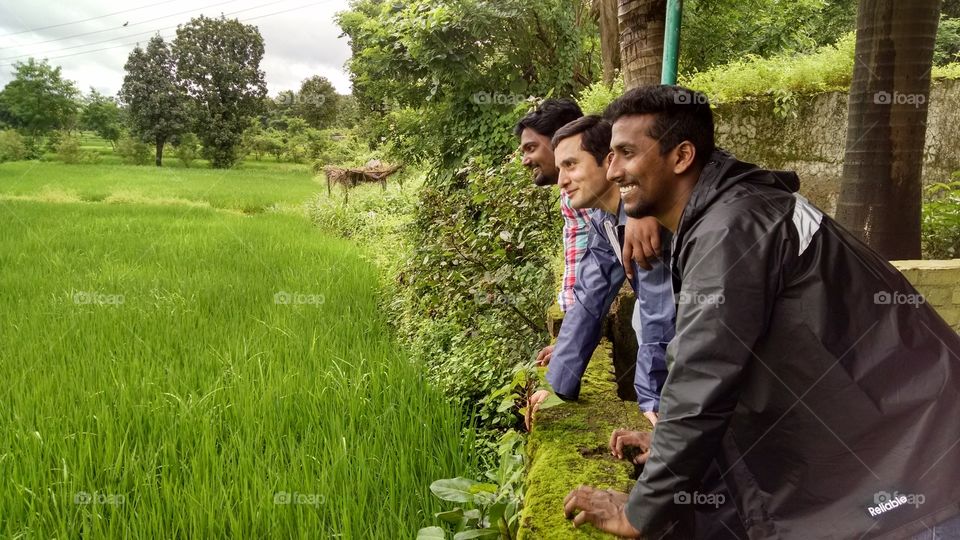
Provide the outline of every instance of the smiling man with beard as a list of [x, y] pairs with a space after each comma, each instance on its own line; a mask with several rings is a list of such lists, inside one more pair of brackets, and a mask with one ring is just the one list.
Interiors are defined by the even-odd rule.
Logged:
[[[610, 271], [598, 267], [598, 259], [585, 256], [589, 244], [590, 217], [586, 207], [574, 205], [565, 189], [561, 186], [560, 208], [564, 218], [564, 270], [563, 285], [558, 299], [561, 308], [566, 314], [555, 345], [547, 345], [537, 356], [538, 365], [547, 365], [556, 358], [556, 366], [551, 369], [553, 388], [560, 397], [570, 400], [578, 399], [582, 375], [599, 341], [602, 322], [610, 308]], [[661, 388], [666, 374], [664, 359], [666, 345], [673, 333], [673, 310], [671, 285], [660, 257], [663, 244], [669, 243], [669, 234], [652, 220], [627, 219], [624, 215], [622, 226], [622, 258], [636, 263], [621, 268], [629, 279], [638, 281], [638, 294], [632, 323], [638, 342], [637, 365], [644, 367], [633, 374], [639, 408], [651, 422], [656, 422]], [[523, 165], [533, 172], [535, 184], [545, 186], [558, 184], [559, 172], [551, 140], [561, 127], [583, 116], [580, 108], [570, 99], [548, 99], [521, 119], [514, 129], [519, 138]], [[528, 425], [539, 404], [549, 395], [545, 390], [532, 395], [528, 404]], [[575, 293], [575, 289], [584, 275], [591, 285]], [[606, 155], [608, 140], [600, 150]], [[621, 275], [618, 286], [624, 281]]]
[[931, 529], [956, 530], [960, 509], [960, 337], [925, 302], [889, 300], [922, 298], [894, 267], [798, 194], [797, 174], [762, 169], [714, 148], [712, 113], [704, 95], [680, 87], [656, 86], [633, 89], [611, 104], [605, 115], [613, 124], [613, 156], [607, 178], [619, 184], [628, 215], [654, 217], [673, 232], [672, 272], [679, 299], [676, 336], [669, 344], [660, 420], [654, 431], [646, 464], [630, 495], [584, 486], [567, 495], [564, 510], [577, 526], [588, 523], [624, 537], [693, 539], [693, 504], [705, 499], [701, 479], [710, 466], [717, 466], [751, 539], [931, 538]]
[[[598, 116], [584, 116], [557, 130], [551, 142], [559, 174], [559, 185], [568, 196], [571, 207], [577, 210], [590, 210], [589, 237], [574, 289], [575, 302], [561, 328], [546, 378], [556, 393], [564, 399], [575, 399], [579, 393], [581, 380], [589, 360], [600, 341], [602, 321], [626, 279], [626, 265], [635, 265], [630, 284], [641, 304], [641, 318], [635, 328], [639, 344], [636, 360], [634, 382], [639, 408], [646, 414], [659, 408], [660, 391], [666, 374], [664, 362], [665, 347], [674, 331], [674, 308], [671, 277], [665, 261], [657, 261], [650, 270], [641, 269], [635, 262], [623, 256], [623, 234], [628, 219], [622, 208], [617, 187], [606, 180], [611, 125]], [[661, 235], [661, 244], [669, 246], [670, 236], [653, 217], [638, 219], [636, 225], [646, 236]], [[543, 389], [531, 396], [528, 410], [532, 414], [549, 393]], [[664, 257], [669, 258], [669, 251], [664, 249]]]

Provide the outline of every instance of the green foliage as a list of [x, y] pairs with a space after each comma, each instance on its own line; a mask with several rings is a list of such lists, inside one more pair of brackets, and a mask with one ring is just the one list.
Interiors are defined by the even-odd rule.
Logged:
[[8, 117], [12, 126], [21, 129], [32, 136], [45, 134], [54, 129], [65, 129], [73, 127], [78, 107], [77, 99], [80, 94], [73, 82], [62, 78], [60, 66], [53, 67], [45, 60], [38, 62], [32, 57], [25, 62], [18, 62], [14, 64], [13, 80], [8, 83], [0, 94], [4, 112]]
[[62, 133], [56, 140], [56, 148], [57, 158], [64, 163], [71, 164], [80, 163], [83, 157], [83, 154], [77, 139], [68, 133]]
[[61, 139], [67, 132], [63, 130], [53, 130], [47, 134], [45, 142], [45, 150], [48, 152], [57, 152], [58, 147]]
[[[403, 161], [423, 160], [430, 166], [449, 170], [459, 168], [471, 155], [503, 156], [514, 143], [509, 129], [502, 130], [501, 119], [530, 95], [570, 96], [592, 82], [599, 65], [598, 34], [586, 3], [575, 0], [549, 0], [535, 4], [520, 0], [490, 2], [483, 0], [418, 0], [402, 4], [360, 0], [338, 16], [338, 22], [350, 40], [353, 54], [349, 64], [356, 98], [371, 122], [381, 122], [384, 126], [364, 126], [373, 143], [391, 142]], [[399, 118], [389, 112], [408, 108]]]
[[0, 131], [0, 163], [8, 161], [18, 161], [28, 158], [28, 150], [25, 144], [24, 139], [21, 135], [14, 130], [10, 129]]
[[960, 18], [949, 18], [942, 15], [937, 34], [933, 61], [935, 65], [944, 65], [956, 62], [960, 62]]
[[249, 125], [250, 119], [263, 111], [263, 100], [266, 95], [266, 83], [260, 65], [264, 52], [263, 38], [255, 26], [242, 24], [237, 19], [214, 19], [201, 16], [179, 27], [172, 48], [177, 67], [177, 73], [195, 104], [194, 130], [203, 143], [203, 153], [214, 168], [226, 168], [235, 164], [240, 157], [242, 133]]
[[337, 95], [337, 101], [338, 105], [334, 125], [339, 128], [346, 129], [354, 127], [360, 120], [360, 111], [359, 111], [356, 98], [352, 95]]
[[683, 6], [683, 35], [681, 41], [680, 72], [690, 75], [751, 56], [766, 57], [808, 54], [823, 46], [831, 44], [856, 28], [857, 0], [795, 0], [788, 2], [780, 0], [687, 0]]
[[136, 47], [130, 54], [124, 68], [126, 72], [120, 94], [120, 98], [126, 106], [132, 134], [142, 140], [153, 142], [158, 151], [157, 166], [161, 165], [163, 145], [171, 138], [186, 130], [189, 122], [186, 95], [176, 77], [177, 70], [169, 48], [158, 34], [149, 40], [146, 50]]
[[92, 88], [81, 113], [81, 128], [93, 131], [100, 137], [114, 144], [119, 139], [122, 133], [122, 112], [115, 99], [103, 95]]
[[931, 75], [933, 79], [960, 79], [960, 62], [956, 62], [951, 64], [947, 64], [942, 66], [934, 66]]
[[190, 167], [197, 157], [199, 144], [199, 140], [194, 133], [186, 133], [181, 135], [177, 139], [177, 143], [175, 147], [175, 152], [177, 157], [185, 167]]
[[[485, 483], [462, 477], [437, 480], [430, 485], [431, 492], [438, 498], [444, 501], [458, 503], [458, 507], [433, 515], [454, 531], [454, 540], [464, 540], [474, 538], [511, 539], [516, 537], [519, 527], [519, 509], [523, 501], [522, 476], [524, 472], [523, 437], [515, 431], [509, 430], [498, 441], [497, 453], [500, 457], [500, 466], [486, 473]], [[446, 533], [442, 527], [433, 526], [420, 529], [417, 539], [446, 538]]]
[[148, 164], [153, 156], [150, 147], [138, 138], [133, 137], [128, 134], [120, 138], [117, 143], [115, 150], [124, 164], [139, 165], [144, 165]]
[[74, 164], [85, 163], [92, 164], [99, 163], [101, 157], [98, 152], [86, 150], [82, 149], [78, 138], [69, 132], [63, 131], [53, 131], [48, 138], [48, 144], [55, 153], [58, 160], [67, 164]]
[[[561, 223], [555, 190], [535, 188], [517, 159], [505, 159], [517, 146], [512, 126], [537, 100], [531, 96], [575, 96], [599, 75], [599, 36], [587, 3], [576, 0], [549, 0], [535, 4], [519, 0], [416, 0], [402, 4], [357, 0], [337, 18], [354, 51], [349, 66], [361, 118], [355, 130], [383, 160], [423, 167], [427, 173], [413, 205], [404, 211], [409, 220], [400, 233], [404, 250], [394, 257], [390, 279], [395, 294], [386, 304], [399, 333], [426, 368], [428, 377], [455, 401], [474, 413], [489, 446], [503, 430], [517, 426], [516, 410], [499, 410], [504, 398], [489, 395], [509, 383], [517, 366], [526, 363], [547, 339], [542, 316], [553, 295], [552, 255], [561, 247]], [[324, 147], [316, 166], [355, 161], [362, 153], [336, 144]], [[331, 209], [340, 203], [331, 202], [322, 212], [346, 218], [357, 213], [353, 196], [341, 213]], [[394, 214], [376, 209], [377, 216]]]
[[[313, 170], [318, 171], [327, 165], [340, 165], [350, 167], [359, 167], [374, 159], [382, 159], [381, 152], [372, 151], [361, 139], [356, 130], [346, 129], [328, 129], [320, 132], [312, 142], [314, 149], [312, 155], [315, 160]], [[383, 149], [382, 154], [390, 154], [389, 149]]]
[[[679, 84], [704, 92], [714, 103], [731, 102], [758, 97], [776, 100], [780, 116], [790, 116], [798, 96], [829, 91], [848, 91], [852, 78], [855, 44], [855, 34], [850, 32], [833, 44], [824, 46], [809, 54], [782, 54], [767, 58], [751, 56], [700, 72], [680, 76]], [[960, 79], [960, 61], [955, 63], [934, 66], [931, 73], [933, 79]]]
[[598, 81], [583, 90], [578, 96], [577, 101], [585, 115], [602, 115], [607, 106], [624, 92], [624, 84], [622, 76], [618, 76], [610, 86], [606, 85], [603, 81]]
[[321, 76], [313, 76], [303, 81], [297, 96], [295, 110], [297, 115], [306, 121], [309, 126], [319, 130], [331, 126], [336, 118], [339, 104], [339, 97], [329, 80]]
[[399, 279], [406, 285], [401, 292], [402, 311], [413, 316], [401, 318], [401, 334], [409, 338], [418, 356], [429, 366], [432, 378], [464, 404], [476, 403], [505, 383], [515, 365], [528, 360], [544, 341], [543, 314], [553, 295], [549, 258], [560, 246], [561, 224], [554, 191], [533, 187], [528, 172], [521, 169], [517, 159], [498, 164], [476, 158], [460, 171], [450, 171], [450, 177], [431, 175], [422, 189], [414, 218], [413, 251]]
[[948, 183], [934, 183], [925, 188], [925, 200], [922, 209], [922, 220], [921, 241], [924, 259], [951, 259], [960, 257], [960, 171], [954, 173], [955, 180]]
[[847, 91], [852, 77], [855, 36], [851, 33], [846, 35], [835, 44], [823, 46], [813, 53], [802, 55], [781, 55], [770, 58], [750, 57], [680, 79], [680, 84], [703, 92], [714, 102], [729, 102], [755, 96], [786, 96], [807, 94], [834, 90]]

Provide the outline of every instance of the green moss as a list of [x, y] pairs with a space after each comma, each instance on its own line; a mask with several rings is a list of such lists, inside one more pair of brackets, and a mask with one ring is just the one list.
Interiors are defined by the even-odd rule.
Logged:
[[538, 412], [536, 423], [527, 443], [527, 450], [529, 467], [526, 482], [526, 494], [519, 539], [614, 538], [589, 526], [577, 531], [563, 515], [563, 500], [570, 491], [582, 484], [627, 491], [632, 487], [633, 464], [612, 458], [608, 449], [609, 436], [614, 428], [621, 427], [649, 430], [651, 425], [640, 413], [635, 403], [618, 400], [612, 374], [610, 342], [603, 340], [592, 358], [584, 377], [579, 401], [567, 403]]

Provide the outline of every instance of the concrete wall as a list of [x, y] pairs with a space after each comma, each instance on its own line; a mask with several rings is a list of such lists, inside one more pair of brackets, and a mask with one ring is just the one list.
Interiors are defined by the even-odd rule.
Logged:
[[892, 261], [893, 265], [902, 272], [905, 276], [924, 297], [925, 302], [929, 303], [954, 329], [960, 332], [960, 258], [951, 260], [918, 260]]
[[[828, 92], [821, 94], [800, 97], [786, 118], [777, 114], [773, 100], [752, 100], [718, 105], [715, 111], [718, 143], [742, 159], [768, 168], [796, 170], [801, 178], [801, 193], [829, 214], [834, 215], [840, 186], [847, 128], [847, 93]], [[925, 183], [946, 181], [954, 171], [960, 170], [960, 80], [938, 80], [933, 82], [930, 95], [923, 176]]]

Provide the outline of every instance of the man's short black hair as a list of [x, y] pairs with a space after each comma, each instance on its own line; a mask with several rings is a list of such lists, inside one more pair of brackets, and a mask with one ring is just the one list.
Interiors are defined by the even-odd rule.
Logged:
[[524, 116], [515, 126], [514, 134], [519, 137], [524, 129], [528, 128], [548, 138], [552, 138], [556, 131], [568, 123], [583, 116], [583, 112], [573, 100], [566, 98], [559, 99], [548, 99], [544, 101], [534, 110]]
[[652, 114], [656, 118], [648, 136], [658, 140], [662, 156], [684, 141], [690, 141], [696, 149], [696, 162], [702, 166], [707, 162], [715, 148], [713, 115], [707, 98], [704, 94], [679, 86], [659, 85], [637, 87], [626, 92], [607, 107], [603, 116], [612, 124], [623, 116]]
[[563, 126], [555, 133], [551, 141], [552, 146], [555, 150], [557, 146], [564, 139], [578, 135], [582, 135], [580, 145], [581, 149], [591, 154], [599, 166], [603, 165], [604, 160], [610, 151], [611, 131], [611, 124], [599, 116], [592, 115], [582, 117]]

